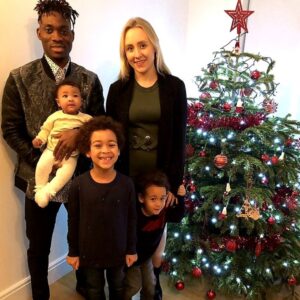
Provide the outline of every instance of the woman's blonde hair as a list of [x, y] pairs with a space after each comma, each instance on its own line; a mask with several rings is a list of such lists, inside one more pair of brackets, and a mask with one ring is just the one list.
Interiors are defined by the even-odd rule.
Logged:
[[132, 69], [127, 60], [126, 56], [125, 41], [125, 37], [128, 30], [134, 28], [141, 28], [147, 35], [154, 48], [155, 52], [155, 62], [154, 60], [155, 67], [158, 73], [163, 74], [171, 74], [169, 69], [165, 64], [160, 46], [158, 37], [150, 23], [144, 19], [139, 17], [135, 17], [128, 20], [123, 29], [121, 34], [120, 45], [120, 71], [119, 78], [125, 80], [129, 78], [131, 73]]

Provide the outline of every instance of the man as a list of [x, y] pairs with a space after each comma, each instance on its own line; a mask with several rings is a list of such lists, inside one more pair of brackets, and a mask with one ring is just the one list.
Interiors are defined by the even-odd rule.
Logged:
[[[68, 185], [52, 200], [46, 208], [40, 208], [33, 199], [34, 195], [34, 180], [35, 166], [42, 152], [33, 148], [32, 141], [43, 123], [50, 114], [57, 110], [57, 106], [53, 93], [57, 84], [65, 78], [77, 82], [81, 87], [83, 102], [82, 108], [83, 112], [93, 115], [104, 114], [103, 99], [103, 90], [97, 75], [70, 61], [69, 55], [74, 38], [74, 25], [78, 13], [64, 0], [40, 0], [35, 8], [38, 14], [39, 26], [36, 33], [42, 43], [44, 51], [44, 56], [10, 72], [4, 90], [2, 104], [2, 126], [3, 136], [7, 143], [18, 155], [18, 162], [15, 177], [15, 185], [25, 192], [25, 208], [26, 234], [30, 244], [27, 253], [29, 270], [31, 278], [33, 300], [40, 300], [49, 299], [50, 295], [48, 283], [48, 257], [50, 252], [51, 242], [56, 216], [61, 204], [66, 202]], [[57, 160], [68, 158], [76, 146], [75, 139], [78, 129], [72, 129], [59, 135], [60, 140], [54, 152]], [[87, 167], [87, 163], [78, 160], [78, 172], [83, 171], [81, 167]]]

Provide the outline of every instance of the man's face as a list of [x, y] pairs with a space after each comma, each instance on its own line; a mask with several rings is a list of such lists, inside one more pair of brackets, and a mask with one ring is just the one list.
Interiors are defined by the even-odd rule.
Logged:
[[63, 18], [62, 15], [57, 12], [52, 12], [49, 14], [44, 14], [41, 18], [37, 32], [38, 38], [41, 40], [45, 54], [61, 67], [64, 67], [68, 60], [74, 38], [74, 33], [71, 27], [70, 21]]

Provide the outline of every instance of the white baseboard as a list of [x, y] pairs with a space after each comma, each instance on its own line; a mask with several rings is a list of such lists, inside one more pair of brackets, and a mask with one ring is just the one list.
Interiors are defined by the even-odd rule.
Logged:
[[50, 285], [68, 273], [72, 271], [72, 267], [66, 263], [66, 258], [67, 254], [65, 254], [65, 255], [57, 259], [51, 263], [50, 264], [48, 270], [48, 279], [49, 285]]
[[[30, 276], [29, 276], [15, 283], [6, 289], [0, 292], [0, 300], [28, 300], [32, 299], [31, 295]], [[65, 259], [66, 255], [61, 257], [50, 263], [48, 270], [48, 281], [50, 285], [59, 279], [72, 270], [72, 268], [66, 263]]]

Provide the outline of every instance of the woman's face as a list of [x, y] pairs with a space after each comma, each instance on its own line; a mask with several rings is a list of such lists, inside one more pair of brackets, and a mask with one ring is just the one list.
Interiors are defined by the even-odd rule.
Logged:
[[154, 62], [155, 58], [155, 50], [147, 35], [143, 29], [136, 27], [137, 28], [132, 28], [128, 30], [125, 36], [125, 51], [127, 60], [129, 64], [133, 69], [136, 75], [150, 75], [154, 72], [156, 73]]

